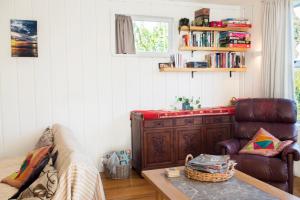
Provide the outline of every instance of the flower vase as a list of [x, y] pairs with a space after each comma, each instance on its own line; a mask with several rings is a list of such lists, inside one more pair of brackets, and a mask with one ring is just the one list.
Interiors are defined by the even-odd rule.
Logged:
[[183, 103], [182, 104], [182, 110], [190, 110], [191, 108], [190, 103], [186, 102], [185, 102]]

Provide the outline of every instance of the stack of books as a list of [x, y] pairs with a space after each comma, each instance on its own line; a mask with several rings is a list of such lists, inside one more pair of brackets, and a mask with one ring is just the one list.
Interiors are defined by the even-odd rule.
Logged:
[[173, 67], [180, 68], [184, 67], [186, 62], [186, 61], [183, 56], [182, 54], [178, 53], [171, 55], [170, 58], [171, 62], [173, 65]]
[[188, 162], [188, 166], [195, 170], [203, 172], [212, 173], [212, 174], [217, 173], [225, 173], [227, 172], [230, 158], [228, 155], [223, 156], [219, 156], [204, 154], [202, 154]]
[[186, 34], [182, 36], [182, 42], [183, 46], [201, 47], [213, 47], [218, 44], [215, 44], [218, 39], [219, 38], [215, 38], [215, 35], [213, 31], [202, 31], [198, 32], [194, 32], [191, 34]]
[[223, 68], [240, 68], [245, 66], [245, 57], [243, 53], [233, 52], [228, 52], [224, 53], [212, 53], [205, 56], [205, 59], [208, 64], [208, 67]]
[[242, 48], [249, 48], [251, 47], [250, 34], [251, 33], [245, 32], [227, 31], [223, 31], [225, 32], [220, 32], [219, 41], [220, 47], [225, 47]]
[[222, 20], [223, 26], [228, 27], [232, 27], [247, 28], [251, 28], [251, 24], [249, 20], [247, 19], [242, 19], [230, 18], [226, 18], [228, 19], [224, 19]]

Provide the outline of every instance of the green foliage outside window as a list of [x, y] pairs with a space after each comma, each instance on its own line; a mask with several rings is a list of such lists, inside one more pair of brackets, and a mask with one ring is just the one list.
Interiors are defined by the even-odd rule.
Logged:
[[[300, 44], [300, 20], [299, 18], [295, 16], [294, 19], [294, 34], [295, 44], [298, 45]], [[298, 52], [297, 52], [295, 48], [295, 57], [298, 58], [300, 56]]]
[[135, 44], [137, 53], [138, 52], [159, 53], [167, 53], [168, 51], [169, 42], [168, 35], [168, 23], [160, 22], [135, 21], [134, 24]]

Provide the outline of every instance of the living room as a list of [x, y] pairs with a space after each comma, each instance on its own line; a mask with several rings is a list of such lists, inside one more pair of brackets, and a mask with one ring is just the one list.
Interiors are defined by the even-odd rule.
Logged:
[[[300, 2], [296, 0], [154, 0], [150, 1], [134, 0], [0, 0], [0, 199], [20, 199], [27, 198], [54, 199], [256, 199], [254, 193], [263, 199], [300, 199], [300, 161], [298, 123], [300, 107], [300, 48]], [[189, 167], [193, 160], [189, 155], [196, 157], [202, 155], [217, 155], [219, 159], [226, 159], [227, 173], [207, 173]], [[44, 189], [42, 197], [33, 188], [38, 185], [38, 180], [45, 180], [46, 168], [56, 177], [51, 181], [52, 189]], [[118, 159], [125, 158], [125, 165], [120, 161], [120, 177], [110, 177], [117, 169], [111, 157]], [[182, 184], [193, 184], [188, 186], [198, 192], [192, 196]], [[256, 139], [259, 134], [263, 135], [263, 141]], [[166, 179], [168, 172], [175, 177]]]

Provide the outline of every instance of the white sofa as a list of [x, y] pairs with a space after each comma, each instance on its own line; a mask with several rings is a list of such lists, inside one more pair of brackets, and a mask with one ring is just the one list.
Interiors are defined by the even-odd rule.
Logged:
[[[58, 200], [103, 200], [105, 199], [102, 182], [101, 181], [100, 175], [96, 167], [91, 161], [87, 154], [86, 155], [76, 140], [70, 129], [56, 123], [52, 128], [53, 130], [55, 147], [58, 151], [58, 157], [55, 166], [58, 171], [59, 181], [58, 189], [53, 199]], [[0, 180], [15, 171], [18, 170], [25, 156], [23, 157], [13, 158], [0, 160]], [[17, 189], [5, 184], [0, 183], [0, 200], [6, 200], [18, 191]]]

